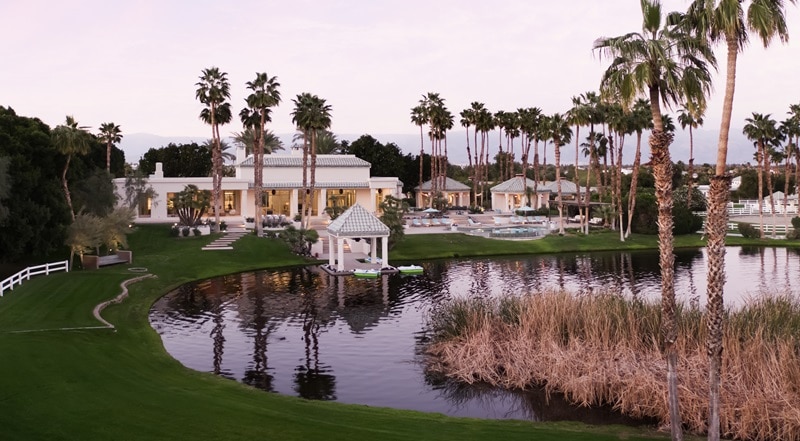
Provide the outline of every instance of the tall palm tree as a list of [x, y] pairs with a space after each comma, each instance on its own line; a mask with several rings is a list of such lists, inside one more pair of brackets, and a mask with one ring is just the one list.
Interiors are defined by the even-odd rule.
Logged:
[[120, 142], [123, 136], [122, 137], [120, 126], [111, 122], [101, 124], [98, 135], [101, 141], [105, 142], [107, 148], [106, 153], [106, 169], [110, 174], [111, 151], [113, 145]]
[[692, 202], [692, 197], [694, 186], [694, 180], [693, 176], [694, 172], [693, 141], [693, 130], [704, 124], [703, 115], [705, 111], [705, 107], [693, 102], [687, 101], [684, 107], [679, 110], [678, 121], [682, 129], [689, 128], [690, 150], [688, 164], [688, 175], [689, 181], [687, 197], [687, 205], [691, 210]]
[[475, 193], [481, 195], [481, 204], [484, 205], [485, 203], [484, 197], [485, 189], [488, 179], [489, 136], [489, 132], [494, 129], [495, 125], [494, 119], [492, 114], [481, 102], [476, 111], [476, 122], [475, 126], [477, 131], [481, 133], [481, 144], [480, 151], [477, 157], [476, 178], [473, 183]]
[[[789, 34], [786, 24], [783, 0], [693, 0], [686, 15], [685, 25], [696, 30], [710, 42], [724, 41], [726, 46], [726, 82], [719, 136], [715, 172], [709, 192], [707, 226], [708, 255], [707, 308], [706, 320], [709, 331], [707, 350], [710, 359], [709, 370], [709, 439], [715, 441], [720, 439], [719, 389], [722, 361], [722, 322], [724, 309], [723, 296], [725, 279], [724, 264], [728, 215], [726, 207], [730, 194], [730, 176], [726, 176], [728, 143], [733, 105], [738, 54], [748, 42], [748, 31], [756, 32], [766, 48], [775, 37], [784, 42], [788, 41]], [[794, 4], [796, 0], [788, 0]]]
[[61, 179], [66, 201], [71, 215], [72, 221], [75, 221], [75, 212], [72, 204], [71, 195], [68, 184], [67, 175], [72, 157], [75, 155], [84, 155], [88, 153], [91, 145], [91, 138], [89, 134], [86, 130], [89, 127], [80, 126], [73, 116], [66, 116], [65, 124], [57, 126], [52, 130], [51, 135], [54, 145], [59, 152], [66, 156], [65, 164], [62, 174]]
[[[527, 183], [527, 172], [529, 165], [531, 140], [537, 140], [537, 132], [543, 116], [541, 108], [535, 107], [522, 109], [517, 110], [520, 115], [520, 131], [524, 134], [522, 152], [522, 169], [523, 181]], [[533, 195], [537, 200], [536, 204], [531, 205], [530, 194], [526, 192], [528, 198], [527, 205], [539, 209], [538, 196], [534, 190]], [[538, 178], [538, 169], [534, 169], [534, 186]]]
[[554, 146], [556, 174], [557, 200], [559, 215], [559, 234], [564, 235], [564, 220], [562, 192], [560, 150], [562, 145], [567, 144], [571, 141], [572, 131], [570, 128], [570, 122], [560, 114], [556, 113], [547, 119], [548, 124], [547, 133], [550, 139], [552, 139]]
[[280, 85], [275, 76], [271, 77], [266, 73], [256, 73], [256, 78], [252, 81], [247, 81], [246, 86], [251, 92], [245, 99], [247, 106], [240, 113], [241, 120], [245, 128], [251, 128], [255, 136], [255, 144], [253, 150], [254, 178], [255, 210], [254, 222], [257, 234], [260, 238], [262, 232], [262, 224], [261, 220], [263, 197], [263, 157], [265, 146], [266, 123], [271, 121], [271, 109], [280, 103], [281, 97], [279, 89]]
[[[292, 114], [294, 123], [305, 133], [307, 138], [310, 136], [310, 151], [308, 156], [310, 156], [309, 177], [308, 187], [304, 193], [304, 229], [308, 229], [309, 218], [306, 214], [308, 201], [309, 197], [313, 197], [316, 183], [315, 178], [317, 150], [317, 136], [319, 131], [329, 129], [332, 123], [331, 116], [331, 106], [327, 104], [325, 99], [320, 98], [316, 95], [312, 95], [307, 93], [303, 93], [294, 100], [295, 105], [295, 109]], [[305, 167], [307, 158], [306, 149], [309, 143], [304, 139], [304, 188], [305, 186], [306, 169]]]
[[800, 104], [793, 105], [790, 105], [789, 116], [785, 122], [784, 130], [789, 141], [789, 145], [793, 154], [795, 161], [795, 194], [800, 196]]
[[765, 115], [753, 112], [752, 116], [745, 119], [747, 123], [743, 128], [744, 135], [753, 142], [757, 150], [756, 155], [758, 167], [758, 189], [759, 209], [760, 237], [764, 239], [763, 204], [764, 197], [763, 190], [763, 174], [766, 173], [767, 177], [767, 186], [769, 193], [771, 209], [774, 224], [774, 213], [775, 209], [770, 166], [772, 162], [772, 146], [782, 138], [782, 135], [778, 129], [776, 121], [769, 114]]
[[637, 135], [637, 142], [633, 165], [628, 204], [628, 222], [625, 237], [629, 237], [631, 233], [631, 227], [635, 209], [636, 197], [638, 182], [638, 178], [641, 161], [641, 146], [642, 134], [645, 129], [652, 129], [652, 116], [649, 103], [646, 99], [639, 99], [634, 103], [631, 114], [632, 125]]
[[[589, 140], [588, 151], [589, 162], [587, 166], [587, 174], [585, 186], [586, 191], [585, 208], [585, 215], [587, 222], [584, 222], [584, 233], [588, 235], [589, 231], [588, 219], [590, 212], [591, 191], [590, 188], [592, 169], [598, 163], [599, 165], [595, 142], [600, 138], [596, 135], [595, 128], [595, 124], [601, 123], [602, 119], [600, 108], [600, 97], [595, 91], [588, 91], [580, 95], [588, 114], [589, 122], [589, 136], [585, 139]], [[599, 169], [595, 169], [595, 173], [599, 175]], [[599, 184], [599, 179], [596, 179]]]
[[[583, 231], [584, 223], [588, 221], [588, 213], [584, 214], [581, 204], [581, 196], [580, 183], [578, 179], [579, 153], [580, 127], [589, 124], [591, 120], [591, 110], [582, 99], [582, 96], [572, 96], [572, 102], [573, 106], [568, 112], [568, 118], [571, 123], [575, 125], [575, 180], [577, 193], [576, 200], [578, 203], [578, 213], [580, 221], [580, 230]], [[585, 196], [589, 197], [588, 192]]]
[[223, 173], [223, 164], [219, 126], [230, 122], [232, 116], [229, 104], [226, 100], [230, 98], [230, 86], [226, 73], [222, 72], [216, 67], [211, 67], [203, 70], [197, 84], [196, 99], [206, 106], [200, 113], [200, 119], [212, 127], [212, 194], [215, 217], [214, 230], [219, 232], [221, 207], [221, 184]]
[[[427, 108], [421, 104], [411, 109], [411, 122], [420, 127], [420, 144], [419, 167], [419, 185], [420, 191], [423, 181], [423, 177], [424, 167], [423, 163], [424, 151], [424, 137], [423, 128], [427, 122]], [[423, 201], [419, 198], [420, 203]]]
[[715, 64], [715, 57], [704, 39], [697, 38], [665, 21], [660, 3], [656, 0], [641, 0], [642, 20], [642, 31], [629, 33], [618, 37], [596, 39], [593, 48], [612, 58], [612, 62], [602, 78], [601, 89], [613, 89], [627, 108], [641, 94], [649, 97], [654, 126], [650, 137], [651, 161], [656, 182], [656, 195], [658, 208], [659, 251], [662, 282], [662, 315], [661, 330], [662, 348], [667, 361], [667, 377], [671, 432], [673, 440], [683, 440], [678, 392], [676, 341], [678, 335], [674, 283], [672, 165], [669, 150], [673, 135], [665, 130], [661, 109], [661, 102], [668, 106], [689, 100], [703, 101], [711, 86], [711, 76], [705, 61]]

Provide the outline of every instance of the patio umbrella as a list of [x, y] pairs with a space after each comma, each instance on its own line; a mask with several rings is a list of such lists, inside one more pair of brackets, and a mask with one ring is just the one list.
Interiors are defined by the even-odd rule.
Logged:
[[522, 207], [518, 207], [515, 211], [521, 212], [526, 214], [532, 212], [536, 211], [536, 210], [529, 206], [523, 206]]
[[422, 211], [425, 213], [434, 214], [434, 213], [438, 213], [441, 212], [437, 209], [432, 208], [428, 208]]

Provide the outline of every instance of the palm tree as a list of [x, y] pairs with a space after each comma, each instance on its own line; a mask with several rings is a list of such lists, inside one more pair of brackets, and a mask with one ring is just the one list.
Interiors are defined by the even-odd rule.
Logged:
[[200, 119], [212, 127], [212, 194], [215, 217], [214, 230], [219, 231], [221, 207], [221, 184], [223, 172], [223, 164], [221, 148], [221, 138], [218, 127], [231, 121], [232, 116], [229, 104], [225, 101], [230, 98], [230, 85], [227, 77], [227, 73], [221, 72], [215, 66], [203, 70], [198, 83], [197, 82], [196, 99], [206, 106], [200, 113]]
[[650, 106], [648, 101], [644, 99], [639, 99], [634, 103], [631, 114], [631, 123], [637, 135], [637, 142], [633, 165], [631, 181], [629, 193], [628, 216], [628, 222], [625, 237], [629, 237], [631, 233], [631, 226], [634, 214], [638, 181], [639, 170], [641, 162], [641, 146], [642, 134], [645, 129], [652, 129], [652, 115], [650, 111]]
[[[537, 140], [537, 133], [539, 125], [543, 116], [541, 108], [535, 107], [517, 110], [520, 116], [520, 130], [524, 136], [522, 150], [522, 169], [523, 181], [527, 183], [527, 172], [529, 165], [531, 139]], [[534, 192], [533, 194], [537, 201], [532, 207], [539, 208], [538, 195]], [[534, 185], [536, 186], [536, 179], [538, 179], [538, 170], [534, 170]], [[530, 192], [525, 192], [528, 198], [527, 205], [531, 207]]]
[[[411, 122], [420, 127], [420, 144], [419, 167], [419, 183], [420, 189], [423, 182], [423, 175], [424, 167], [423, 163], [424, 151], [424, 140], [423, 127], [427, 122], [427, 108], [421, 104], [411, 109]], [[419, 198], [420, 203], [423, 201]]]
[[[233, 133], [233, 139], [236, 144], [246, 149], [244, 154], [248, 155], [253, 154], [258, 145], [258, 141], [256, 137], [255, 130], [249, 127], [242, 131]], [[284, 150], [283, 141], [270, 130], [266, 128], [264, 135], [264, 154], [270, 154], [280, 150]]]
[[[774, 222], [774, 214], [775, 208], [774, 203], [770, 165], [772, 162], [772, 145], [779, 141], [783, 137], [777, 127], [777, 122], [771, 118], [769, 114], [765, 115], [753, 112], [752, 117], [745, 118], [747, 123], [743, 128], [743, 132], [747, 138], [753, 141], [757, 150], [756, 155], [758, 166], [758, 187], [759, 209], [760, 237], [764, 239], [763, 204], [764, 195], [763, 192], [763, 174], [767, 173], [767, 187], [770, 194], [770, 204]], [[775, 232], [773, 228], [773, 237]]]
[[66, 201], [69, 209], [72, 221], [75, 221], [75, 212], [72, 203], [71, 196], [68, 184], [67, 176], [72, 156], [77, 155], [84, 155], [89, 152], [91, 139], [89, 133], [84, 130], [89, 127], [80, 126], [73, 116], [66, 116], [65, 124], [55, 127], [51, 134], [54, 145], [59, 152], [66, 156], [66, 160], [61, 179]]
[[558, 113], [548, 117], [548, 125], [547, 132], [554, 145], [556, 173], [557, 199], [559, 215], [559, 234], [564, 235], [564, 224], [561, 174], [560, 149], [562, 145], [567, 144], [571, 142], [572, 130], [570, 129], [568, 120]]
[[483, 197], [485, 192], [485, 186], [488, 180], [489, 132], [494, 129], [495, 125], [494, 119], [492, 113], [479, 102], [479, 106], [476, 110], [476, 122], [475, 126], [477, 131], [481, 133], [481, 148], [476, 160], [477, 165], [476, 170], [476, 178], [473, 183], [475, 193], [481, 195], [481, 204], [483, 205], [485, 201]]
[[[794, 105], [790, 105], [789, 118], [785, 121], [784, 130], [789, 141], [789, 145], [793, 154], [795, 161], [795, 194], [800, 196], [800, 111], [800, 104], [796, 104]], [[794, 142], [791, 142], [792, 138], [794, 138]]]
[[[309, 197], [313, 197], [315, 186], [316, 156], [317, 156], [316, 145], [318, 132], [331, 127], [331, 106], [327, 104], [325, 100], [309, 93], [302, 93], [293, 100], [296, 109], [292, 112], [293, 121], [299, 129], [305, 133], [304, 144], [303, 173], [303, 186], [305, 190], [303, 197], [303, 213], [301, 217], [304, 229], [308, 228], [309, 217], [307, 212]], [[308, 187], [306, 187], [306, 164], [310, 155], [309, 178]], [[310, 153], [308, 150], [310, 137]]]
[[107, 147], [106, 156], [106, 169], [110, 174], [111, 151], [113, 145], [120, 142], [122, 138], [120, 126], [110, 122], [101, 124], [98, 135], [101, 141], [105, 142]]
[[254, 222], [257, 236], [261, 237], [263, 225], [261, 221], [263, 189], [263, 157], [265, 146], [266, 123], [271, 121], [271, 115], [272, 107], [279, 105], [281, 98], [277, 77], [271, 77], [266, 73], [256, 73], [256, 78], [252, 81], [247, 81], [246, 86], [252, 93], [245, 99], [247, 106], [240, 113], [241, 120], [245, 129], [251, 128], [256, 142], [253, 145], [255, 211]]
[[689, 128], [690, 150], [688, 164], [688, 173], [689, 181], [687, 197], [687, 205], [691, 210], [691, 202], [694, 185], [693, 175], [694, 171], [693, 164], [694, 160], [693, 153], [693, 130], [704, 124], [703, 115], [705, 111], [705, 107], [689, 101], [683, 108], [679, 110], [678, 121], [682, 129]]
[[656, 195], [658, 206], [659, 251], [662, 282], [662, 317], [661, 330], [662, 348], [667, 360], [667, 376], [671, 431], [673, 440], [683, 439], [679, 406], [677, 368], [677, 354], [675, 346], [678, 332], [675, 311], [673, 233], [672, 204], [672, 166], [669, 149], [674, 134], [666, 131], [660, 107], [662, 102], [667, 106], [691, 99], [700, 103], [711, 88], [711, 78], [706, 62], [715, 63], [713, 54], [705, 41], [665, 22], [660, 3], [656, 0], [641, 0], [642, 20], [642, 33], [634, 32], [617, 37], [596, 39], [593, 48], [612, 58], [612, 62], [602, 78], [601, 89], [610, 89], [617, 93], [622, 103], [627, 107], [641, 94], [648, 96], [654, 124], [650, 139], [651, 161], [656, 182]]
[[710, 42], [724, 41], [727, 49], [726, 82], [718, 145], [716, 166], [709, 193], [707, 225], [708, 253], [707, 309], [706, 320], [710, 335], [707, 341], [707, 350], [710, 359], [709, 370], [709, 440], [718, 441], [720, 437], [719, 398], [719, 384], [721, 376], [723, 297], [725, 279], [724, 264], [728, 214], [726, 209], [730, 193], [730, 176], [726, 176], [728, 143], [733, 105], [738, 54], [748, 42], [748, 30], [757, 33], [766, 48], [775, 37], [786, 43], [789, 37], [782, 0], [693, 0], [686, 15], [686, 25], [694, 29]]
[[[568, 112], [568, 118], [571, 123], [575, 125], [575, 179], [577, 193], [576, 200], [578, 203], [578, 213], [580, 221], [580, 229], [583, 230], [584, 222], [588, 221], [588, 213], [584, 214], [580, 203], [581, 201], [580, 183], [578, 179], [579, 151], [580, 127], [589, 124], [591, 119], [591, 112], [588, 106], [583, 101], [581, 96], [572, 96], [572, 102], [573, 106]], [[589, 195], [587, 192], [587, 199]]]

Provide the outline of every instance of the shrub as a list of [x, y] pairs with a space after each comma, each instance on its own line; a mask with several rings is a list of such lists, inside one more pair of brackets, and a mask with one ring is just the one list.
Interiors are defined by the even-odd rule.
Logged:
[[195, 237], [196, 236], [200, 236], [201, 234], [200, 230], [199, 229], [195, 227], [192, 231]]
[[180, 231], [178, 227], [176, 226], [171, 227], [171, 228], [169, 233], [170, 237], [179, 237], [180, 235]]
[[791, 220], [792, 227], [797, 231], [800, 231], [800, 217], [793, 217]]
[[741, 223], [737, 223], [737, 228], [740, 234], [745, 238], [759, 238], [760, 234], [759, 230], [749, 223], [743, 222], [739, 222]]
[[227, 229], [227, 224], [223, 219], [220, 223], [220, 231], [226, 231]]
[[181, 233], [183, 237], [188, 237], [190, 233], [190, 228], [187, 226], [185, 226], [181, 228]]
[[703, 223], [702, 218], [694, 214], [684, 205], [677, 205], [673, 207], [673, 218], [674, 222], [673, 233], [676, 235], [692, 234], [702, 229]]

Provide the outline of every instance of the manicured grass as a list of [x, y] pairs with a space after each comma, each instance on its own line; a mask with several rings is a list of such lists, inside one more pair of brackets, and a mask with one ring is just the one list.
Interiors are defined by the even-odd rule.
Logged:
[[[307, 263], [288, 252], [281, 243], [248, 236], [235, 243], [233, 252], [203, 252], [199, 249], [214, 237], [168, 238], [166, 226], [141, 226], [129, 239], [134, 255], [134, 265], [109, 267], [93, 272], [73, 272], [35, 278], [0, 299], [0, 439], [5, 440], [349, 440], [463, 440], [467, 439], [504, 440], [557, 440], [666, 439], [664, 434], [620, 426], [591, 427], [574, 423], [541, 423], [448, 418], [441, 415], [312, 401], [266, 393], [236, 382], [185, 368], [166, 353], [156, 332], [149, 326], [147, 313], [154, 300], [186, 281], [260, 268], [273, 268]], [[409, 258], [488, 255], [489, 240], [466, 242], [475, 239], [460, 235], [412, 237], [396, 250]], [[95, 304], [118, 295], [120, 281], [140, 274], [129, 271], [129, 267], [146, 268], [158, 277], [130, 285], [130, 297], [121, 304], [109, 307], [102, 315], [116, 326], [116, 330], [90, 330], [56, 331], [51, 329], [99, 325], [90, 314]], [[543, 248], [514, 249], [514, 253], [564, 251], [589, 238], [553, 238], [540, 241]], [[504, 246], [521, 247], [526, 245], [503, 242]], [[38, 332], [14, 333], [23, 330]]]
[[[603, 231], [588, 235], [570, 234], [564, 236], [552, 235], [536, 240], [497, 240], [462, 234], [430, 234], [408, 235], [390, 251], [390, 257], [392, 261], [488, 256], [536, 254], [567, 252], [612, 251], [652, 249], [658, 249], [657, 235], [632, 235], [624, 242], [619, 241], [619, 232]], [[727, 245], [799, 247], [800, 241], [747, 239], [730, 235], [726, 240]], [[703, 247], [707, 244], [701, 235], [675, 236], [675, 248], [694, 248]]]

